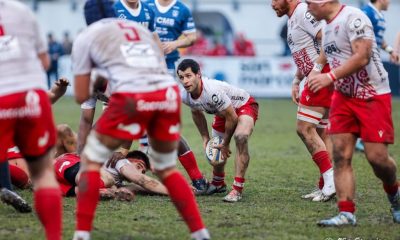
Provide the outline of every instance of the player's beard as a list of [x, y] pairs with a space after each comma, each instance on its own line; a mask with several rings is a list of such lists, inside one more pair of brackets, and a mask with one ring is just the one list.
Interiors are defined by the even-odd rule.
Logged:
[[282, 6], [278, 8], [274, 9], [278, 17], [281, 17], [288, 14], [289, 12], [289, 6], [286, 2], [285, 6]]

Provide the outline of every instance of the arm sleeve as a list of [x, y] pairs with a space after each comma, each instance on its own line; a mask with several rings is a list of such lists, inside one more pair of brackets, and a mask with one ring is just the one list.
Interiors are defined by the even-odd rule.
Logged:
[[96, 103], [97, 101], [96, 97], [92, 97], [90, 98], [81, 104], [81, 109], [94, 109], [96, 107]]
[[191, 13], [189, 9], [187, 7], [183, 13], [183, 21], [182, 32], [187, 33], [197, 32], [196, 31], [195, 24]]
[[34, 33], [35, 40], [34, 38], [35, 43], [35, 47], [38, 54], [47, 52], [48, 51], [48, 47], [45, 39], [44, 36], [43, 36], [36, 18], [33, 13], [30, 12], [32, 20], [33, 26], [32, 25]]
[[302, 19], [304, 23], [305, 24], [302, 24], [304, 30], [314, 38], [316, 37], [318, 33], [322, 28], [324, 24], [320, 21], [317, 21], [307, 10], [304, 14], [304, 16]]
[[346, 25], [348, 35], [350, 42], [354, 41], [354, 40], [362, 38], [363, 39], [367, 39], [374, 40], [374, 33], [371, 21], [370, 20], [366, 15], [360, 12], [359, 14], [354, 14], [350, 15], [347, 21]]
[[123, 160], [119, 160], [116, 165], [115, 168], [120, 175], [121, 173], [121, 171], [120, 171], [122, 167], [127, 165], [131, 165], [131, 162], [127, 159], [121, 159]]
[[74, 74], [74, 75], [87, 74], [91, 72], [92, 68], [92, 62], [90, 54], [90, 48], [87, 34], [82, 33], [78, 36], [73, 45], [72, 54], [71, 59], [72, 57], [72, 70]]

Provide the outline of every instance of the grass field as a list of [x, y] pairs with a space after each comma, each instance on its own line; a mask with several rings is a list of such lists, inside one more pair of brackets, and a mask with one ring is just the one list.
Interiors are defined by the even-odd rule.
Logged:
[[[295, 115], [296, 107], [288, 100], [260, 100], [260, 116], [250, 142], [251, 161], [246, 178], [246, 184], [243, 201], [235, 204], [221, 202], [224, 195], [202, 196], [197, 198], [203, 217], [214, 239], [357, 239], [400, 239], [400, 225], [395, 225], [392, 221], [387, 200], [380, 183], [374, 176], [370, 167], [362, 154], [356, 152], [353, 161], [357, 182], [357, 209], [358, 226], [338, 229], [321, 229], [316, 226], [316, 221], [333, 215], [337, 213], [335, 200], [325, 203], [317, 203], [301, 200], [299, 196], [311, 190], [318, 177], [318, 172], [305, 148], [295, 133]], [[99, 203], [94, 230], [92, 235], [93, 239], [119, 239], [123, 240], [140, 239], [189, 239], [188, 231], [167, 197], [137, 196], [136, 200], [131, 203], [112, 201]], [[44, 234], [39, 222], [34, 214], [18, 214], [11, 208], [0, 203], [0, 239], [44, 239]], [[197, 157], [200, 168], [206, 174], [207, 178], [211, 178], [211, 169], [203, 156], [200, 137], [191, 119], [188, 109], [184, 106], [183, 117], [183, 135], [187, 138]], [[54, 106], [56, 123], [69, 123], [76, 131], [79, 118], [79, 108], [71, 98], [64, 98]], [[74, 220], [75, 200], [71, 199], [64, 199], [64, 239], [71, 239], [74, 228]], [[393, 110], [396, 135], [399, 136], [400, 100], [394, 100]], [[230, 158], [226, 168], [228, 185], [232, 183], [233, 165], [233, 158]], [[400, 144], [390, 147], [391, 154], [400, 162]], [[32, 202], [32, 193], [28, 191], [19, 191], [25, 198]]]

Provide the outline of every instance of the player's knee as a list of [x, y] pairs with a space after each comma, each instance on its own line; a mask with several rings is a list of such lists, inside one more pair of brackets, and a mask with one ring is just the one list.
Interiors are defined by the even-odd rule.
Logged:
[[366, 153], [366, 156], [371, 165], [380, 165], [385, 164], [390, 162], [388, 153], [386, 152], [376, 151], [372, 151], [374, 152], [370, 152]]
[[94, 132], [91, 132], [88, 136], [86, 145], [83, 151], [83, 153], [89, 160], [94, 162], [101, 163], [101, 164], [105, 162], [111, 158], [113, 151], [106, 146], [102, 143], [99, 140], [96, 136]]
[[244, 146], [242, 145], [247, 145], [249, 136], [249, 134], [239, 133], [240, 134], [235, 134], [234, 137], [236, 144], [239, 145]]
[[175, 167], [176, 163], [177, 154], [177, 150], [167, 153], [162, 153], [158, 152], [151, 147], [149, 149], [149, 155], [151, 164], [155, 171], [162, 171], [170, 168]]

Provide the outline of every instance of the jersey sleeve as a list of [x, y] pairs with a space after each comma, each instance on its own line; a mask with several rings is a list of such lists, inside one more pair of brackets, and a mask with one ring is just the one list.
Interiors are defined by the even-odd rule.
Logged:
[[153, 10], [149, 7], [147, 8], [148, 10], [150, 15], [149, 26], [150, 27], [148, 27], [151, 32], [154, 32], [155, 30], [155, 14]]
[[88, 74], [91, 72], [92, 68], [92, 62], [90, 54], [90, 48], [87, 34], [81, 33], [74, 42], [72, 52], [71, 58], [72, 60], [72, 70], [74, 74], [75, 75]]
[[374, 33], [372, 24], [370, 20], [366, 15], [361, 12], [359, 13], [355, 13], [350, 15], [347, 21], [347, 27], [346, 25], [348, 35], [350, 42], [351, 42], [357, 39], [369, 39], [374, 40]]
[[92, 97], [90, 98], [81, 104], [81, 109], [94, 109], [96, 108], [96, 104], [97, 100], [96, 97]]
[[322, 29], [323, 25], [323, 23], [324, 22], [318, 21], [310, 14], [310, 12], [306, 11], [302, 19], [304, 23], [304, 24], [300, 25], [303, 27], [304, 31], [311, 35], [314, 39], [317, 36], [318, 32]]
[[195, 24], [193, 18], [192, 14], [188, 8], [185, 8], [185, 11], [183, 13], [183, 21], [182, 32], [185, 33], [191, 33], [196, 32]]
[[115, 167], [116, 171], [120, 174], [121, 174], [121, 168], [127, 165], [131, 165], [131, 162], [127, 159], [122, 159], [118, 161]]
[[30, 12], [31, 17], [33, 26], [33, 30], [35, 34], [34, 38], [35, 43], [35, 47], [38, 54], [48, 52], [48, 46], [44, 37], [41, 31], [37, 20], [33, 13]]
[[180, 90], [181, 99], [182, 103], [185, 103], [183, 104], [187, 105], [189, 104], [188, 95], [188, 94], [184, 88], [182, 87]]

